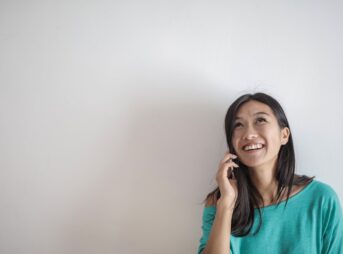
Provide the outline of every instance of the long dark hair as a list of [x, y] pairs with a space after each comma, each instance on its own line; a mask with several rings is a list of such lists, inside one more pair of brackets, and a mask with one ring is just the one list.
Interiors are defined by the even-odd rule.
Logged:
[[[254, 207], [258, 208], [260, 221], [259, 226], [255, 234], [257, 234], [262, 224], [261, 209], [258, 204], [263, 204], [263, 198], [251, 180], [249, 174], [248, 167], [238, 160], [239, 170], [234, 169], [234, 175], [237, 181], [238, 194], [233, 214], [231, 231], [234, 236], [244, 236], [249, 234], [252, 228], [254, 221]], [[282, 200], [282, 196], [287, 188], [287, 196], [285, 206], [286, 207], [293, 185], [301, 185], [306, 184], [312, 181], [314, 177], [309, 177], [305, 175], [300, 176], [295, 174], [295, 155], [292, 137], [292, 134], [290, 133], [287, 144], [282, 145], [278, 154], [276, 169], [276, 177], [278, 184], [276, 200], [278, 206]], [[227, 144], [231, 153], [237, 154], [231, 142], [234, 128], [234, 118], [242, 105], [247, 102], [253, 100], [263, 103], [269, 106], [277, 119], [280, 128], [290, 127], [284, 111], [278, 101], [269, 95], [262, 93], [257, 93], [253, 94], [245, 94], [236, 99], [231, 105], [228, 110], [225, 119], [225, 129]], [[217, 188], [208, 194], [204, 202], [216, 205], [216, 201], [220, 198], [220, 190], [218, 186]]]

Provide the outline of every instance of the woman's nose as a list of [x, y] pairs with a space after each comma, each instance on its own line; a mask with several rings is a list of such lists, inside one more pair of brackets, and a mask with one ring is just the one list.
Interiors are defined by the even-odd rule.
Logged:
[[258, 137], [258, 135], [256, 134], [249, 134], [245, 136], [245, 139], [249, 139], [247, 140], [253, 139]]
[[245, 133], [244, 134], [244, 139], [250, 140], [251, 139], [257, 138], [258, 136], [255, 130], [253, 129], [255, 128], [250, 128], [252, 127], [248, 128], [247, 128]]

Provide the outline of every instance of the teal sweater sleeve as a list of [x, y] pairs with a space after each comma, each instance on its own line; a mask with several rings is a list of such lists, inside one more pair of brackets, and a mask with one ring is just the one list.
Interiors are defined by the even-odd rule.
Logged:
[[213, 223], [215, 216], [215, 211], [216, 213], [215, 207], [211, 206], [210, 207], [206, 207], [203, 209], [202, 220], [202, 228], [201, 226], [202, 231], [202, 235], [200, 239], [200, 245], [199, 245], [197, 254], [201, 254], [205, 247], [208, 240], [209, 236]]
[[323, 244], [322, 253], [343, 254], [343, 222], [342, 209], [339, 198], [336, 193], [332, 188], [328, 186], [327, 193], [328, 198], [323, 201], [324, 210], [323, 217]]
[[[202, 231], [202, 235], [199, 241], [200, 243], [198, 249], [197, 254], [201, 254], [203, 251], [209, 238], [209, 237], [213, 223], [215, 216], [216, 212], [216, 208], [213, 206], [207, 206], [209, 207], [204, 207], [202, 217], [202, 228], [201, 226]], [[232, 252], [231, 248], [230, 246], [231, 254]]]

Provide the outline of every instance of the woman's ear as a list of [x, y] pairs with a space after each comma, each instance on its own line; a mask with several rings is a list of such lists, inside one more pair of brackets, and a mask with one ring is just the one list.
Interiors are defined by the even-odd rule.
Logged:
[[284, 127], [281, 131], [281, 144], [283, 145], [287, 144], [289, 138], [290, 132], [289, 128], [288, 127]]

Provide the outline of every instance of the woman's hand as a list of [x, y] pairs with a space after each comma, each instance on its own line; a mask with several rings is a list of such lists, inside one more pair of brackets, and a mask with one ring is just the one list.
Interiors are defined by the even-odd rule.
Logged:
[[[232, 211], [234, 210], [235, 204], [237, 197], [238, 192], [237, 189], [237, 183], [236, 179], [233, 178], [234, 176], [232, 172], [233, 171], [233, 167], [239, 167], [239, 166], [231, 160], [237, 158], [237, 156], [233, 154], [232, 154], [228, 152], [230, 151], [226, 152], [224, 157], [223, 160], [221, 160], [219, 165], [219, 169], [216, 176], [216, 180], [218, 184], [220, 191], [221, 197], [218, 199], [217, 204], [218, 206], [222, 206], [226, 209], [230, 209]], [[228, 179], [231, 178], [232, 176], [232, 179]]]

